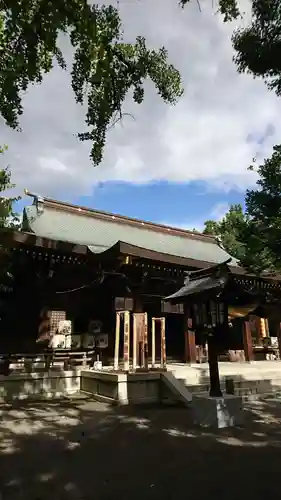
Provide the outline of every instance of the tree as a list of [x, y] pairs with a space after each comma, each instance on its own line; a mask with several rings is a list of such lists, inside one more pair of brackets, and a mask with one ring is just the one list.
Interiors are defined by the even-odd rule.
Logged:
[[[239, 4], [238, 0], [218, 0], [217, 3], [219, 13], [222, 14], [225, 22], [233, 20], [238, 18], [240, 14], [239, 5]], [[192, 0], [180, 0], [179, 3], [182, 7], [184, 7]], [[196, 0], [200, 11], [201, 11], [201, 4], [200, 0]]]
[[272, 272], [281, 271], [281, 144], [273, 147], [273, 152], [272, 156], [259, 165], [253, 164], [249, 170], [255, 170], [259, 176], [256, 189], [247, 190], [245, 200], [248, 224], [244, 231], [243, 239], [246, 243], [246, 250], [245, 259], [249, 259], [250, 253], [254, 258], [254, 267], [256, 272], [267, 270]]
[[[281, 95], [281, 68], [280, 59], [281, 37], [281, 4], [280, 0], [251, 0], [251, 5], [252, 9], [251, 22], [248, 27], [235, 30], [232, 38], [233, 46], [235, 53], [234, 60], [240, 73], [249, 72], [255, 77], [262, 77], [266, 82], [269, 88], [274, 90], [279, 95]], [[217, 0], [218, 12], [222, 14], [225, 22], [235, 20], [244, 13], [239, 10], [239, 4], [238, 0]], [[192, 0], [179, 0], [182, 7], [186, 6]], [[201, 6], [200, 0], [196, 0], [200, 10]]]
[[[18, 228], [20, 223], [18, 215], [14, 212], [13, 207], [14, 203], [20, 199], [19, 197], [13, 197], [5, 196], [7, 190], [11, 189], [15, 187], [15, 185], [11, 183], [11, 171], [9, 167], [10, 166], [6, 166], [0, 170], [0, 191], [3, 195], [0, 198], [0, 230], [4, 228], [9, 228], [14, 229]], [[0, 147], [0, 154], [3, 155], [7, 147], [3, 146], [5, 147]]]
[[19, 127], [19, 117], [23, 111], [21, 98], [29, 84], [41, 83], [44, 75], [52, 70], [55, 61], [62, 69], [66, 69], [66, 62], [59, 43], [59, 37], [62, 33], [69, 38], [74, 49], [74, 60], [71, 73], [72, 79], [72, 86], [77, 104], [86, 103], [88, 108], [85, 120], [88, 130], [77, 135], [81, 141], [89, 140], [93, 142], [90, 156], [96, 166], [101, 162], [108, 128], [122, 117], [122, 107], [129, 90], [133, 89], [133, 100], [137, 103], [142, 103], [144, 96], [144, 79], [151, 78], [164, 102], [174, 105], [182, 94], [180, 73], [168, 63], [167, 52], [163, 47], [158, 50], [147, 49], [144, 37], [138, 37], [134, 43], [124, 43], [121, 22], [118, 9], [112, 6], [93, 6], [91, 0], [0, 0], [0, 113], [8, 125], [14, 128]]
[[220, 221], [207, 220], [204, 224], [205, 227], [202, 233], [215, 235], [219, 240], [225, 250], [239, 261], [243, 260], [245, 256], [245, 245], [243, 241], [241, 241], [243, 228], [246, 222], [246, 217], [243, 211], [242, 205], [239, 204], [235, 205], [231, 205], [228, 211]]
[[[14, 211], [13, 207], [15, 202], [19, 200], [21, 197], [7, 196], [7, 191], [14, 188], [16, 186], [11, 183], [11, 171], [8, 165], [3, 168], [0, 168], [0, 235], [2, 230], [14, 230], [19, 228], [20, 222], [18, 215]], [[12, 273], [13, 263], [12, 252], [3, 245], [3, 237], [0, 246], [0, 296], [6, 293], [6, 290], [10, 289], [14, 278]], [[1, 315], [5, 306], [5, 300], [0, 300], [0, 321], [1, 319]], [[7, 150], [7, 146], [0, 146], [0, 156], [3, 156], [5, 151]]]
[[211, 220], [206, 221], [204, 233], [213, 234], [219, 238], [224, 248], [232, 255], [237, 258], [241, 265], [253, 273], [269, 272], [274, 273], [281, 272], [281, 144], [273, 147], [273, 155], [258, 166], [255, 162], [249, 169], [257, 171], [258, 177], [256, 188], [246, 191], [244, 213], [241, 205], [232, 205], [221, 221], [216, 222]]
[[245, 29], [241, 29], [236, 31], [233, 36], [233, 47], [237, 53], [234, 59], [237, 65], [239, 72], [250, 72], [255, 77], [261, 77], [265, 79], [270, 89], [276, 90], [277, 95], [281, 95], [281, 68], [280, 59], [281, 37], [281, 4], [279, 0], [252, 0], [252, 21], [250, 26]]

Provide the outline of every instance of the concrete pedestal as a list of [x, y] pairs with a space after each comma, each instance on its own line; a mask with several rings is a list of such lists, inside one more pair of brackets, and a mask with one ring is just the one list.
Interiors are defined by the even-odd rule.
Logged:
[[222, 397], [212, 397], [205, 395], [193, 395], [193, 400], [192, 404], [194, 413], [195, 422], [201, 426], [221, 428], [232, 427], [243, 424], [243, 407], [242, 398], [239, 396], [229, 395], [225, 395]]

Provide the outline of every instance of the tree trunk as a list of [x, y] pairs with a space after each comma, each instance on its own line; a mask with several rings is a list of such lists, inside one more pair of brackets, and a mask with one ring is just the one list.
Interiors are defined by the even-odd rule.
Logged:
[[213, 335], [208, 337], [208, 360], [209, 366], [210, 386], [210, 390], [209, 395], [212, 397], [221, 397], [222, 395], [220, 384], [219, 373], [218, 360], [218, 356], [217, 343], [215, 338]]

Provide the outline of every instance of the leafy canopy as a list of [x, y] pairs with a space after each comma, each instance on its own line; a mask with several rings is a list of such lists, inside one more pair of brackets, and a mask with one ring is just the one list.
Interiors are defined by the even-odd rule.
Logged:
[[281, 38], [281, 2], [278, 0], [252, 0], [252, 22], [247, 28], [238, 30], [234, 33], [233, 40], [233, 47], [237, 53], [234, 59], [237, 65], [239, 72], [249, 72], [255, 77], [263, 77], [271, 90], [272, 89], [279, 95], [281, 95], [281, 67], [280, 60]]
[[276, 273], [281, 271], [281, 145], [274, 146], [272, 156], [259, 165], [255, 163], [249, 169], [254, 170], [259, 174], [255, 189], [246, 191], [245, 204], [245, 213], [240, 205], [232, 205], [221, 221], [217, 222], [210, 220], [206, 221], [204, 233], [213, 234], [219, 238], [224, 248], [232, 255], [237, 258], [242, 266], [255, 273], [264, 271]]
[[259, 165], [255, 164], [249, 168], [256, 171], [259, 177], [257, 183], [257, 188], [252, 190], [247, 190], [245, 201], [247, 214], [249, 221], [246, 233], [248, 253], [252, 252], [255, 256], [257, 270], [264, 270], [281, 271], [281, 144], [273, 147], [273, 152], [272, 156]]
[[[1, 169], [0, 170], [0, 230], [4, 228], [8, 228], [15, 229], [19, 227], [20, 222], [17, 214], [13, 211], [13, 207], [14, 203], [20, 199], [19, 197], [8, 197], [6, 191], [15, 187], [15, 185], [11, 183], [11, 173], [10, 168], [7, 166]], [[0, 155], [2, 156], [7, 148], [6, 146], [2, 147], [0, 145]]]
[[208, 234], [212, 234], [216, 236], [225, 250], [232, 256], [240, 261], [244, 259], [245, 253], [245, 248], [244, 243], [240, 241], [242, 229], [245, 223], [246, 218], [241, 205], [237, 204], [238, 205], [231, 205], [228, 211], [220, 221], [205, 220], [203, 233]]
[[[234, 60], [240, 73], [248, 72], [254, 76], [263, 78], [271, 89], [275, 91], [277, 95], [281, 95], [281, 67], [280, 60], [281, 38], [281, 4], [280, 0], [251, 0], [251, 21], [248, 27], [235, 30], [232, 38], [233, 46], [235, 51]], [[243, 17], [243, 13], [239, 8], [240, 1], [236, 0], [218, 0], [213, 4], [218, 7], [218, 12], [222, 15], [225, 22], [231, 21], [239, 17]], [[190, 3], [191, 0], [180, 0], [180, 5], [183, 7]], [[201, 0], [192, 0], [197, 2], [201, 11]]]
[[[230, 21], [239, 17], [240, 13], [239, 8], [239, 4], [238, 0], [218, 0], [217, 3], [218, 10], [220, 14], [222, 14], [225, 22]], [[183, 7], [192, 1], [190, 0], [180, 0], [179, 4]], [[197, 2], [200, 12], [201, 10], [201, 4], [200, 0], [197, 0]]]
[[41, 83], [45, 74], [50, 72], [56, 62], [62, 69], [66, 69], [66, 61], [59, 44], [59, 34], [68, 35], [74, 50], [74, 59], [71, 75], [76, 103], [87, 104], [86, 123], [88, 130], [77, 135], [81, 141], [89, 140], [93, 142], [90, 156], [96, 166], [101, 162], [108, 128], [122, 117], [122, 106], [129, 90], [133, 89], [133, 98], [136, 103], [142, 103], [144, 96], [144, 80], [150, 78], [164, 101], [174, 105], [183, 92], [179, 72], [168, 62], [167, 52], [163, 47], [158, 50], [147, 49], [145, 38], [139, 36], [134, 43], [124, 43], [121, 22], [118, 9], [110, 5], [97, 6], [86, 0], [0, 0], [0, 113], [8, 125], [14, 128], [19, 127], [19, 117], [22, 113], [22, 95], [30, 83]]

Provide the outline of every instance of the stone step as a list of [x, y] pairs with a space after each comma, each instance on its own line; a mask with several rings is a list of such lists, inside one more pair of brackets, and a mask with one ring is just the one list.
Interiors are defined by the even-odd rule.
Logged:
[[166, 372], [161, 374], [161, 381], [168, 389], [172, 394], [174, 398], [178, 399], [179, 401], [185, 405], [189, 405], [192, 400], [192, 396], [190, 392], [187, 387], [183, 384], [181, 380], [177, 379], [171, 372]]

